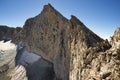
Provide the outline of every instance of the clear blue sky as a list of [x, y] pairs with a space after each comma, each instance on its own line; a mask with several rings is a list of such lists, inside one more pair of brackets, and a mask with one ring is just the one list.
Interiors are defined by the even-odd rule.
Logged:
[[117, 27], [120, 27], [120, 0], [0, 0], [0, 25], [6, 25], [14, 27], [19, 26], [23, 26], [27, 18], [33, 17], [40, 13], [43, 8], [43, 5], [50, 3], [56, 9], [64, 16], [69, 19], [71, 15], [75, 15], [77, 17], [90, 29], [97, 34], [103, 38], [109, 38], [109, 36], [112, 36], [114, 32]]

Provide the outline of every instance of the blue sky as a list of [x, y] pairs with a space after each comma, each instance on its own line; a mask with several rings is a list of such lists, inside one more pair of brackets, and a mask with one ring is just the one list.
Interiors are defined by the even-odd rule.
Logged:
[[39, 14], [43, 8], [43, 5], [50, 3], [53, 7], [59, 11], [62, 15], [69, 19], [71, 15], [75, 15], [77, 17], [90, 29], [101, 37], [104, 38], [108, 38], [113, 35], [114, 32], [117, 27], [120, 27], [120, 0], [0, 0], [0, 25], [6, 25], [14, 27], [19, 26], [23, 26], [27, 18], [33, 17]]

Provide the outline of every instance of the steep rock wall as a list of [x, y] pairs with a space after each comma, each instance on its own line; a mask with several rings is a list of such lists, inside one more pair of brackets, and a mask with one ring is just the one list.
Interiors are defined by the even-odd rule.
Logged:
[[[24, 46], [30, 51], [34, 52], [39, 55], [40, 55], [45, 59], [53, 63], [54, 65], [54, 70], [56, 75], [56, 79], [65, 80], [79, 80], [78, 76], [82, 75], [81, 74], [80, 69], [81, 69], [82, 61], [82, 57], [87, 48], [95, 46], [97, 43], [103, 41], [102, 39], [95, 34], [90, 30], [81, 22], [74, 16], [72, 16], [70, 20], [69, 20], [64, 17], [49, 4], [47, 5], [45, 5], [44, 8], [40, 14], [32, 18], [28, 19], [23, 27], [20, 38], [23, 43], [23, 47]], [[79, 62], [80, 60], [81, 62], [81, 63]]]

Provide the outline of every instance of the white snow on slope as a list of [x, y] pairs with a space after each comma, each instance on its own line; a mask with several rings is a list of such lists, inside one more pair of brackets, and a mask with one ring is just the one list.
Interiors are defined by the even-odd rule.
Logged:
[[16, 55], [16, 45], [12, 43], [10, 42], [12, 41], [5, 42], [4, 44], [4, 41], [0, 41], [0, 66], [1, 66], [8, 63], [14, 59]]
[[12, 43], [11, 44], [11, 40], [9, 41], [8, 41], [4, 43], [4, 41], [0, 41], [0, 50], [4, 50], [3, 51], [7, 50], [16, 49], [16, 45]]

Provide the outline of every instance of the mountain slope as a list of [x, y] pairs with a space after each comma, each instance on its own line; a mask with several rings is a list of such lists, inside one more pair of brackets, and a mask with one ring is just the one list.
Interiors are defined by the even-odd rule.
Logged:
[[[71, 55], [75, 55], [78, 57], [76, 63], [79, 63], [80, 60], [82, 60], [81, 57], [83, 54], [83, 52], [87, 50], [87, 48], [95, 46], [98, 42], [100, 42], [104, 41], [90, 30], [81, 22], [74, 16], [72, 16], [70, 20], [69, 20], [64, 17], [56, 10], [49, 4], [47, 5], [45, 5], [41, 13], [38, 15], [32, 18], [28, 19], [23, 27], [22, 33], [21, 36], [21, 41], [22, 41], [24, 46], [30, 51], [34, 52], [39, 55], [41, 55], [44, 59], [48, 60], [54, 64], [54, 68], [56, 75], [57, 79], [68, 80], [69, 78], [69, 74], [73, 75], [74, 76], [77, 78], [76, 76], [80, 76], [78, 75], [76, 75], [79, 71], [76, 72], [76, 67], [80, 65], [81, 63], [79, 64], [74, 64], [74, 60], [76, 60], [76, 57], [75, 57]], [[72, 65], [75, 69], [75, 71], [70, 72], [69, 69], [71, 69]]]

